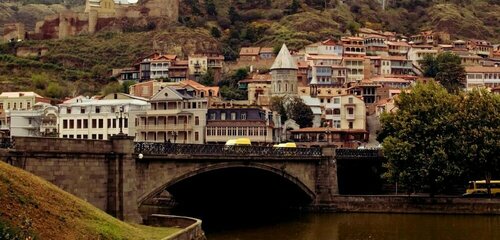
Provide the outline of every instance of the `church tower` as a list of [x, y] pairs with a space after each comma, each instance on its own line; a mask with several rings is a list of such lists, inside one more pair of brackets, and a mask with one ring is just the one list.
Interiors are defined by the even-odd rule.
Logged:
[[295, 61], [292, 57], [286, 45], [284, 43], [272, 66], [270, 70], [271, 70], [272, 79], [271, 82], [271, 97], [278, 96], [293, 95], [297, 95], [298, 91], [298, 86], [297, 73], [298, 69], [297, 65]]

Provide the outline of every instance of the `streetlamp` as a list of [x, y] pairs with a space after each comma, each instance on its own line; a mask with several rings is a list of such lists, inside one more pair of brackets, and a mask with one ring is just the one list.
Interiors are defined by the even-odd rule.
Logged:
[[124, 134], [123, 131], [123, 120], [127, 115], [128, 114], [124, 112], [124, 106], [120, 106], [118, 112], [115, 112], [116, 118], [117, 118], [119, 122], [119, 126], [120, 130], [119, 135], [123, 135]]

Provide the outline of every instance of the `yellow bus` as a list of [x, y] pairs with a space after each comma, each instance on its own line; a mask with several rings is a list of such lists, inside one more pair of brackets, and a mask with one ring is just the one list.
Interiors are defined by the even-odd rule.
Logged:
[[[468, 187], [464, 196], [487, 196], [487, 188], [486, 181], [484, 180], [479, 180], [475, 181], [470, 181]], [[500, 197], [500, 180], [490, 180], [491, 195], [496, 197]]]

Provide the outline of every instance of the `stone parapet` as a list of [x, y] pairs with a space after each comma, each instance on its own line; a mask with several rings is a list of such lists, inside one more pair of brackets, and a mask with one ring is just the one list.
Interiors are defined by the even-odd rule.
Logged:
[[183, 229], [172, 235], [162, 239], [163, 240], [207, 240], [201, 226], [202, 225], [202, 221], [198, 219], [186, 217], [169, 215], [154, 214], [149, 216], [146, 222], [147, 225], [155, 226], [160, 227], [179, 227]]

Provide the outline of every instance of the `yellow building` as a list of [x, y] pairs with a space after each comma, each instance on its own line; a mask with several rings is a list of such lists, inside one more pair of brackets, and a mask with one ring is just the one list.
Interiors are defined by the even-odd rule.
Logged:
[[324, 115], [324, 119], [327, 124], [333, 128], [346, 130], [351, 129], [366, 130], [366, 107], [364, 101], [354, 95], [344, 95], [340, 96], [333, 97], [331, 103], [325, 105]]
[[[96, 11], [99, 13], [109, 13], [113, 14], [116, 12], [115, 9], [115, 0], [86, 0], [86, 5], [85, 12], [88, 13], [92, 11]], [[116, 2], [121, 2], [119, 1], [118, 1]]]
[[207, 56], [199, 55], [192, 55], [188, 57], [188, 61], [189, 75], [192, 79], [196, 79], [207, 72], [208, 58]]

